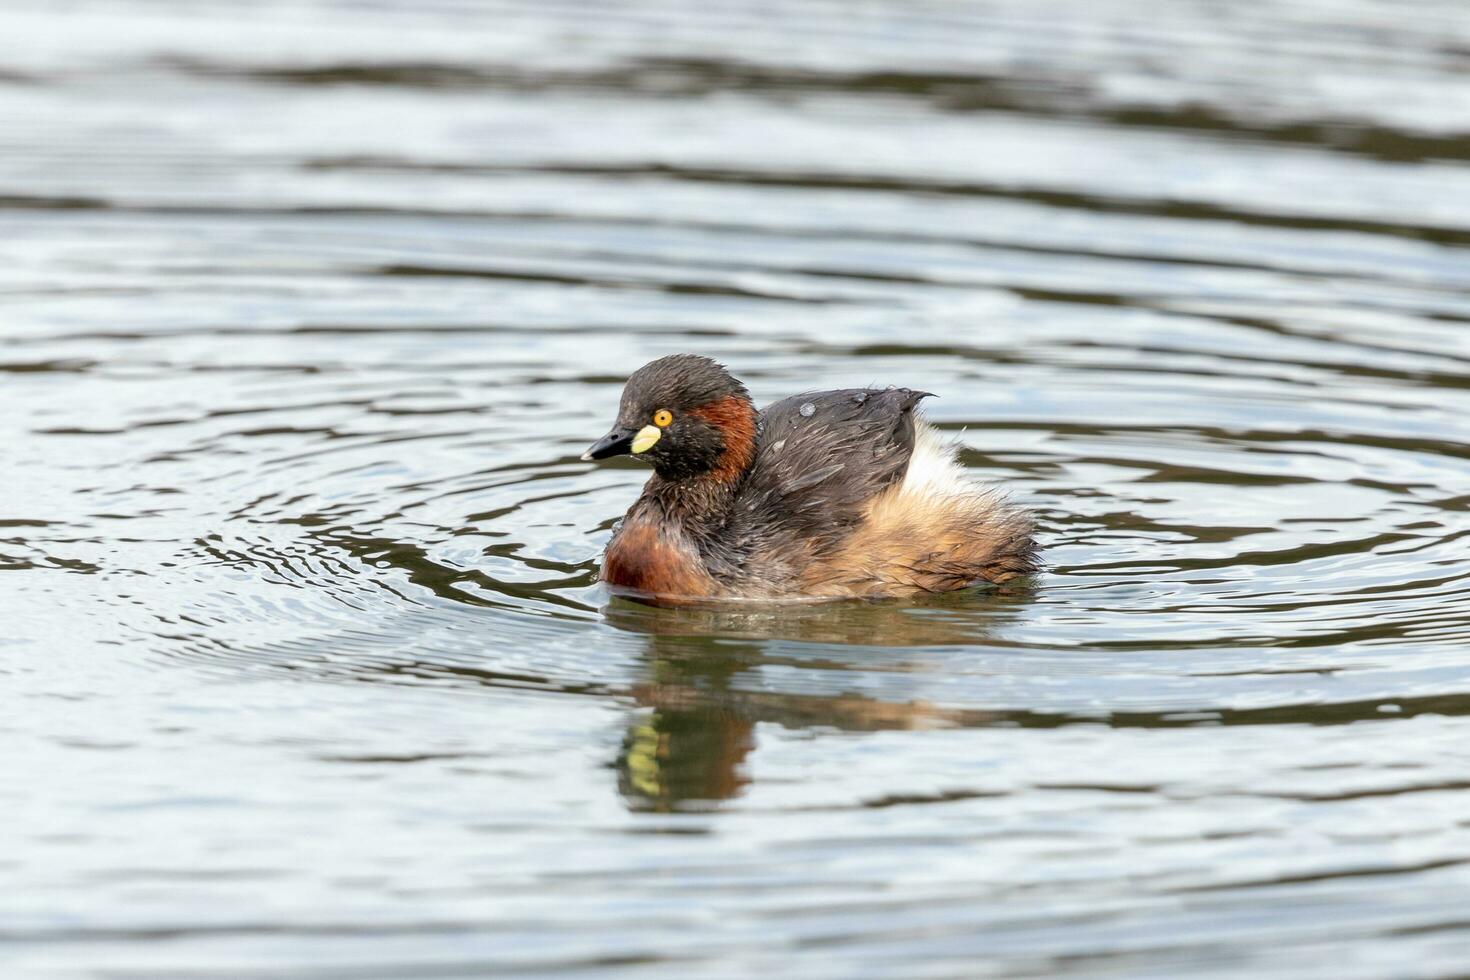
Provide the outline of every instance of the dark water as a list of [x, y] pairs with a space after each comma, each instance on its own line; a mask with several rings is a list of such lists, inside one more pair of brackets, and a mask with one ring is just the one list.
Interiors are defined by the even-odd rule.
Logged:
[[[0, 964], [6, 977], [781, 976], [1431, 976], [1461, 972], [1470, 952], [1470, 19], [1455, 3], [901, 3], [167, 3], [12, 1], [0, 11], [0, 727]], [[597, 554], [646, 473], [576, 460], [610, 420], [623, 375], [649, 358], [683, 349], [725, 359], [764, 401], [810, 386], [896, 382], [938, 391], [930, 416], [966, 444], [965, 462], [1040, 513], [1050, 570], [1029, 587], [915, 603], [679, 612], [615, 602], [595, 584]]]

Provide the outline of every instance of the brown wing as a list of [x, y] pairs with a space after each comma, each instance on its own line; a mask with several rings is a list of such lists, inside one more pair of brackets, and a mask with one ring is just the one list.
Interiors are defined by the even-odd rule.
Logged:
[[850, 389], [794, 395], [761, 411], [755, 460], [743, 483], [728, 531], [748, 560], [796, 566], [829, 553], [863, 517], [866, 503], [904, 477], [913, 450], [915, 434], [913, 408], [930, 393], [899, 388], [883, 389]]

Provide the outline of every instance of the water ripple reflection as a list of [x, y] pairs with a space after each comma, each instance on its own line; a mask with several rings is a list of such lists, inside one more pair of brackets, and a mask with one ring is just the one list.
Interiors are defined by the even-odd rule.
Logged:
[[[1170, 4], [1142, 21], [1130, 3], [786, 3], [779, 17], [747, 4], [485, 2], [200, 4], [189, 12], [128, 0], [74, 3], [63, 30], [46, 4], [22, 0], [1, 13], [0, 139], [0, 457], [0, 616], [11, 770], [0, 778], [10, 829], [0, 940], [9, 975], [402, 977], [597, 972], [656, 976], [1452, 976], [1470, 955], [1466, 734], [1470, 719], [1470, 435], [1470, 144], [1463, 127], [1470, 23], [1451, 0]], [[726, 360], [763, 401], [816, 385], [915, 384], [940, 393], [929, 411], [979, 477], [1006, 487], [1039, 515], [1048, 569], [1028, 584], [910, 603], [653, 608], [609, 596], [595, 581], [599, 552], [646, 474], [634, 463], [582, 464], [632, 367], [681, 349]]]

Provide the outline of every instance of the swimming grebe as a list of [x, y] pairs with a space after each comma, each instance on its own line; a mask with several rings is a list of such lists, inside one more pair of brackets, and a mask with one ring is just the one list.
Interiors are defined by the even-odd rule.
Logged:
[[916, 405], [931, 393], [903, 388], [835, 390], [794, 395], [757, 412], [744, 386], [714, 360], [680, 353], [655, 360], [636, 371], [625, 384], [614, 429], [583, 453], [583, 461], [629, 453], [652, 464], [654, 472], [607, 546], [600, 578], [616, 587], [663, 598], [768, 599], [912, 596], [1007, 581], [1039, 567], [1030, 516], [972, 481], [954, 458], [956, 449], [914, 413]]

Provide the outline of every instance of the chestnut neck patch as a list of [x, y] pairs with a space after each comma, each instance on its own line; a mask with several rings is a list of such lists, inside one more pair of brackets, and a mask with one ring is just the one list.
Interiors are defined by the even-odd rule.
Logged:
[[707, 422], [719, 432], [723, 442], [723, 449], [709, 473], [711, 478], [724, 482], [735, 482], [751, 464], [755, 454], [756, 412], [750, 400], [736, 395], [730, 395], [691, 410], [690, 414]]

